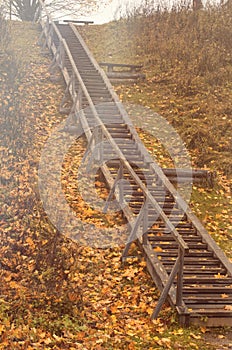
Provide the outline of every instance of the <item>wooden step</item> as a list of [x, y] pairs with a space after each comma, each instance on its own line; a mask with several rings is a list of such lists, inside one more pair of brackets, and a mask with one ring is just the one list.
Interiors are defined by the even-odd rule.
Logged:
[[[173, 190], [167, 185], [158, 186], [158, 183], [166, 183], [163, 177], [159, 178], [150, 161], [145, 162], [148, 154], [136, 144], [137, 137], [131, 126], [127, 126], [127, 120], [118, 107], [109, 87], [109, 83], [100, 73], [101, 69], [96, 64], [80, 39], [80, 42], [73, 28], [68, 25], [60, 25], [60, 30], [69, 47], [77, 68], [102, 122], [107, 128], [111, 136], [138, 176], [146, 184], [147, 189], [161, 207], [168, 217], [169, 221], [175, 226], [177, 231], [188, 245], [190, 249], [184, 260], [183, 278], [184, 282], [183, 292], [184, 300], [190, 311], [190, 323], [194, 324], [204, 322], [208, 325], [231, 325], [232, 313], [227, 306], [231, 305], [232, 297], [232, 278], [227, 276], [227, 266], [210, 247], [209, 241], [205, 237], [195, 219], [189, 219], [186, 214], [177, 203]], [[143, 253], [149, 263], [151, 274], [158, 287], [163, 277], [162, 273], [156, 280], [158, 272], [156, 263], [170, 273], [177, 258], [179, 248], [173, 235], [166, 230], [166, 223], [159, 218], [155, 218], [157, 211], [149, 207], [148, 214], [148, 224], [152, 226], [147, 230], [149, 243], [151, 247], [149, 254], [156, 256], [159, 260], [153, 264], [152, 256], [147, 256], [145, 245], [140, 245]], [[145, 200], [143, 193], [129, 172], [124, 169], [124, 179], [128, 181], [124, 186], [124, 196], [127, 201], [132, 212], [138, 215]], [[83, 105], [87, 122], [91, 129], [95, 126], [95, 118], [88, 107], [89, 103], [84, 95]], [[119, 159], [113, 159], [107, 162], [107, 168], [112, 179], [116, 178], [119, 167]], [[66, 54], [65, 65], [71, 76], [73, 70]], [[105, 156], [115, 156], [115, 152], [110, 147], [105, 150]], [[55, 34], [55, 42], [58, 47], [58, 38]], [[180, 315], [181, 311], [177, 309]]]

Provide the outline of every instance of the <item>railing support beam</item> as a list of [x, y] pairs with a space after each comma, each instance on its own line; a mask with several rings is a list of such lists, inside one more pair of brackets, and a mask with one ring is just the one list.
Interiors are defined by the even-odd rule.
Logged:
[[178, 272], [179, 266], [180, 266], [180, 262], [179, 258], [178, 258], [175, 263], [173, 268], [171, 272], [167, 283], [162, 292], [155, 309], [151, 317], [151, 319], [153, 319], [157, 318], [160, 311], [164, 303], [167, 299], [169, 291], [171, 287]]
[[[128, 254], [130, 248], [132, 244], [135, 240], [139, 238], [138, 231], [141, 223], [144, 217], [144, 214], [146, 206], [146, 202], [145, 202], [142, 207], [135, 221], [133, 226], [127, 243], [122, 254], [121, 260], [124, 261], [126, 258]], [[144, 233], [143, 231], [142, 234]]]
[[[111, 201], [113, 196], [115, 192], [118, 181], [120, 181], [123, 177], [123, 164], [120, 160], [120, 165], [114, 182], [107, 199], [104, 207], [103, 211], [104, 215], [107, 211], [109, 206], [110, 201]], [[122, 202], [123, 202], [123, 195], [121, 185], [119, 185], [119, 201]]]
[[179, 268], [177, 274], [177, 279], [176, 296], [176, 306], [178, 307], [182, 307], [183, 303], [183, 276], [184, 264], [185, 252], [183, 249], [179, 248]]

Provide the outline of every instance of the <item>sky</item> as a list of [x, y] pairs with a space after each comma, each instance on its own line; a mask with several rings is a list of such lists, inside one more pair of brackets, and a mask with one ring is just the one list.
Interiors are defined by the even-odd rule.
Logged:
[[[74, 19], [83, 20], [89, 20], [94, 21], [95, 24], [101, 24], [109, 22], [113, 20], [119, 19], [123, 14], [127, 13], [127, 9], [133, 11], [133, 7], [134, 8], [141, 4], [145, 2], [145, 0], [111, 0], [109, 5], [99, 7], [98, 11], [91, 13], [93, 14], [89, 14], [86, 16], [81, 16]], [[186, 0], [160, 0], [162, 5], [162, 3], [170, 8], [174, 3], [178, 4], [182, 1], [183, 2]], [[212, 4], [213, 3], [220, 3], [220, 0], [202, 0], [203, 4], [205, 4], [208, 2]], [[60, 18], [64, 19], [63, 15]], [[70, 19], [70, 16], [66, 17]], [[193, 0], [188, 0], [191, 1]]]
[[67, 19], [72, 20], [70, 19], [79, 20], [89, 20], [94, 21], [95, 24], [101, 24], [109, 22], [116, 19], [119, 19], [120, 16], [117, 16], [118, 9], [121, 8], [121, 10], [127, 8], [132, 8], [137, 5], [144, 1], [145, 0], [109, 0], [109, 5], [100, 5], [97, 11], [94, 12], [90, 14], [89, 13], [85, 16], [83, 15], [79, 15], [78, 17], [78, 12], [76, 11], [71, 14], [71, 13], [67, 14], [60, 12], [62, 13], [53, 13], [52, 16], [53, 20], [65, 20]]
[[119, 8], [124, 9], [128, 6], [133, 8], [133, 7], [138, 4], [143, 0], [112, 0], [112, 1], [109, 5], [104, 7], [100, 7], [98, 11], [97, 12], [90, 15], [88, 17], [89, 20], [93, 20], [95, 24], [100, 24], [104, 23], [117, 19], [117, 11]]
[[[118, 19], [119, 15], [125, 13], [126, 9], [127, 8], [132, 9], [137, 6], [143, 2], [144, 4], [144, 0], [112, 0], [112, 1], [109, 5], [104, 7], [100, 7], [98, 11], [86, 17], [86, 19], [91, 20], [93, 20], [95, 24], [99, 24], [106, 23], [113, 20]], [[171, 4], [181, 2], [181, 0], [164, 0], [165, 5], [166, 4]], [[213, 3], [220, 3], [220, 0], [202, 0], [203, 4], [205, 4], [208, 2], [212, 4]], [[122, 9], [119, 11], [117, 10]]]

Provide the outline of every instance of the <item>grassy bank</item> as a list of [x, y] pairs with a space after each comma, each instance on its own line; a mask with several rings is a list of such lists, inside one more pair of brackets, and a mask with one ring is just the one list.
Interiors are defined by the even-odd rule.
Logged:
[[160, 11], [150, 12], [142, 16], [136, 12], [128, 15], [128, 18], [100, 26], [93, 26], [83, 29], [85, 37], [96, 58], [100, 61], [123, 63], [138, 63], [143, 65], [143, 70], [147, 77], [146, 82], [125, 86], [117, 86], [117, 90], [123, 100], [149, 107], [159, 113], [171, 123], [181, 136], [191, 154], [194, 166], [204, 168], [215, 169], [231, 177], [232, 171], [231, 151], [232, 147], [231, 131], [232, 93], [232, 7], [220, 8], [210, 8], [195, 12], [184, 8], [161, 12]]
[[[213, 350], [219, 342], [222, 349], [226, 349], [232, 341], [228, 329], [218, 329], [213, 332], [203, 327], [184, 329], [180, 328], [170, 307], [166, 303], [157, 321], [151, 321], [150, 317], [159, 295], [148, 274], [144, 262], [139, 258], [129, 262], [124, 269], [120, 263], [121, 248], [103, 250], [80, 246], [60, 234], [52, 225], [42, 207], [38, 193], [38, 169], [41, 152], [47, 139], [54, 129], [65, 117], [59, 114], [59, 105], [64, 92], [62, 83], [51, 82], [48, 68], [51, 61], [47, 52], [44, 57], [36, 43], [39, 35], [38, 28], [26, 23], [10, 23], [11, 46], [3, 45], [4, 57], [0, 65], [1, 103], [0, 109], [1, 145], [1, 155], [0, 230], [1, 234], [0, 249], [0, 349], [63, 349], [99, 350], [108, 349], [189, 349]], [[80, 155], [84, 154], [85, 146], [81, 143], [76, 146]], [[118, 86], [122, 94], [128, 96], [128, 90]], [[83, 220], [89, 221], [89, 216], [87, 212]], [[222, 186], [215, 191], [224, 191]], [[215, 223], [213, 215], [211, 223]], [[202, 203], [200, 196], [197, 200]]]
[[[231, 220], [232, 208], [231, 188], [232, 168], [232, 160], [231, 156], [232, 146], [232, 34], [232, 7], [227, 7], [210, 7], [194, 12], [189, 9], [177, 8], [170, 12], [146, 11], [145, 7], [142, 16], [136, 11], [128, 14], [128, 18], [98, 26], [81, 27], [81, 31], [93, 53], [98, 61], [121, 63], [141, 64], [147, 80], [143, 82], [115, 84], [115, 88], [121, 100], [129, 105], [138, 106], [136, 110], [143, 110], [140, 106], [144, 107], [151, 114], [157, 112], [171, 124], [181, 137], [190, 155], [193, 168], [202, 168], [217, 172], [216, 186], [212, 189], [194, 186], [191, 199], [191, 206], [206, 227], [230, 257], [231, 249], [232, 224]], [[161, 166], [171, 167], [172, 163], [167, 155], [149, 132], [140, 128], [139, 133], [151, 154], [155, 156]]]

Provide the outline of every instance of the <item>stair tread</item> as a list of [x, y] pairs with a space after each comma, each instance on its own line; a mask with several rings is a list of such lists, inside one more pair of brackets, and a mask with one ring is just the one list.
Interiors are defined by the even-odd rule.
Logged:
[[[147, 182], [147, 188], [166, 214], [170, 222], [175, 226], [176, 230], [189, 246], [190, 250], [185, 256], [183, 297], [188, 306], [194, 309], [190, 312], [194, 315], [210, 315], [216, 317], [232, 315], [231, 311], [224, 308], [232, 298], [232, 278], [225, 276], [227, 271], [220, 260], [209, 248], [207, 243], [199, 234], [190, 220], [182, 209], [176, 204], [175, 195], [171, 190], [166, 190], [164, 185], [158, 186], [158, 175], [151, 166], [145, 155], [137, 145], [136, 139], [124, 119], [105, 80], [96, 67], [94, 61], [90, 58], [81, 41], [79, 42], [70, 25], [58, 25], [61, 33], [70, 48], [74, 61], [101, 120], [120, 149], [142, 181]], [[153, 208], [149, 208], [147, 221], [151, 226], [148, 231], [148, 239], [156, 255], [168, 273], [170, 273], [178, 255], [178, 245], [171, 233], [165, 232], [166, 225], [160, 218], [154, 218], [157, 211]], [[136, 182], [129, 173], [125, 171], [125, 178], [130, 184], [124, 186], [124, 198], [128, 201], [131, 212], [138, 215], [144, 202], [144, 196]], [[84, 95], [82, 106], [86, 108], [85, 116], [89, 127], [93, 129], [95, 122], [94, 116], [90, 110], [88, 99]], [[118, 171], [118, 159], [113, 159], [106, 163], [113, 179], [114, 179]], [[72, 67], [67, 54], [65, 60], [65, 66], [71, 77]], [[109, 147], [105, 153], [108, 157], [115, 154]], [[55, 41], [58, 47], [59, 42], [58, 37]], [[159, 180], [162, 185], [166, 181]], [[124, 140], [130, 140], [130, 144]], [[215, 305], [211, 305], [214, 300]]]

